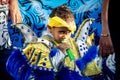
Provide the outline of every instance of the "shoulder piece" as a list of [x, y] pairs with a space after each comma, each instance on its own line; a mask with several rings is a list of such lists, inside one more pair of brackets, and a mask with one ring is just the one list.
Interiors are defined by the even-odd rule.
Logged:
[[58, 46], [59, 44], [53, 39], [54, 38], [48, 35], [46, 35], [42, 37], [43, 39], [47, 40], [53, 44], [53, 46]]
[[46, 71], [46, 69], [50, 70], [48, 69], [53, 69], [53, 68], [50, 58], [49, 54], [50, 52], [50, 48], [48, 46], [41, 42], [36, 42], [38, 43], [31, 43], [26, 46], [27, 47], [23, 49], [23, 53], [22, 53], [25, 57], [29, 65], [34, 68], [45, 69]]
[[91, 25], [94, 20], [94, 18], [89, 18], [85, 19], [79, 27], [76, 33], [74, 38], [75, 40], [76, 42], [77, 40], [77, 39], [85, 41], [86, 40], [88, 35], [89, 29]]

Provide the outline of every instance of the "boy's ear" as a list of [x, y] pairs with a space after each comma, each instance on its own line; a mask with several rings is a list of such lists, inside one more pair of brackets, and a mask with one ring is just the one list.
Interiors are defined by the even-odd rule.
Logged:
[[47, 25], [48, 28], [51, 28], [49, 27], [51, 26]]
[[47, 24], [48, 30], [51, 34], [51, 27], [48, 25]]

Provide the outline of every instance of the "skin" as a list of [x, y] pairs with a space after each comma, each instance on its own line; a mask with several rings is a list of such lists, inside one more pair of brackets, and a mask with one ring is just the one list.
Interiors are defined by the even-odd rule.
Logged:
[[0, 4], [2, 5], [10, 3], [9, 2], [9, 0], [0, 0]]
[[18, 0], [0, 0], [0, 5], [4, 5], [8, 4], [9, 6], [10, 13], [9, 18], [11, 17], [13, 23], [21, 23], [22, 22], [22, 18], [18, 4]]
[[71, 31], [64, 27], [52, 27], [51, 29], [50, 27], [50, 32], [53, 36], [56, 42], [59, 43], [58, 49], [59, 48], [64, 54], [66, 51], [66, 49], [70, 48], [70, 45], [66, 43], [62, 43], [63, 40], [65, 40], [69, 39], [71, 35]]
[[102, 34], [109, 34], [109, 36], [107, 37], [102, 37], [101, 35], [100, 40], [99, 44], [100, 46], [99, 52], [100, 54], [103, 58], [108, 56], [109, 55], [114, 53], [114, 49], [112, 41], [110, 34], [108, 23], [108, 12], [109, 0], [103, 0], [102, 11]]
[[18, 1], [17, 3], [18, 0], [10, 0], [10, 6], [9, 4], [10, 9], [10, 13], [13, 23], [21, 23], [22, 22], [22, 18], [18, 4]]

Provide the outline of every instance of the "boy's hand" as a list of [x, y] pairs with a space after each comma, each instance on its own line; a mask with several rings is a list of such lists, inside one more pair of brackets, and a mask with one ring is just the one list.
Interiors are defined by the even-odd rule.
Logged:
[[70, 46], [70, 45], [66, 43], [61, 43], [61, 45], [60, 43], [58, 47], [65, 55], [66, 50], [71, 47]]

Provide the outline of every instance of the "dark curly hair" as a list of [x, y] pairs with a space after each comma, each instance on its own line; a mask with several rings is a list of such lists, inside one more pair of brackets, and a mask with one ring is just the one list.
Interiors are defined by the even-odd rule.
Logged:
[[52, 17], [57, 16], [61, 18], [67, 22], [70, 22], [74, 20], [74, 18], [73, 14], [70, 10], [66, 5], [62, 5], [60, 6], [59, 6], [53, 9], [50, 15], [48, 16], [52, 18]]

